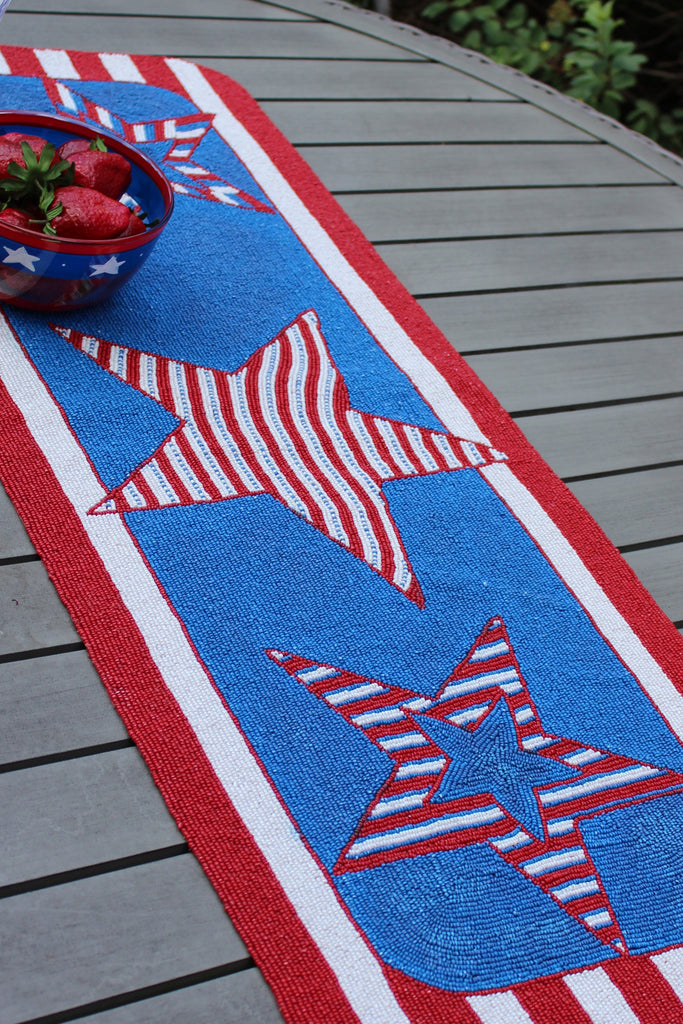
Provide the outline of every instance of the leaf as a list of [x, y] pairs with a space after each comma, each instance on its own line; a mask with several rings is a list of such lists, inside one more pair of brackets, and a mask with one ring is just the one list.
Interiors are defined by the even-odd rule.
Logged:
[[60, 200], [59, 202], [46, 212], [46, 219], [49, 223], [63, 212], [63, 205]]
[[25, 166], [23, 167], [15, 161], [10, 161], [7, 170], [7, 177], [0, 181], [0, 190], [11, 197], [15, 203], [24, 201], [38, 206], [44, 213], [54, 196], [54, 189], [62, 185], [72, 184], [74, 177], [74, 165], [62, 159], [53, 164], [56, 154], [55, 147], [50, 143], [45, 144], [37, 158], [27, 141], [22, 141], [21, 146]]
[[491, 46], [497, 47], [503, 44], [506, 39], [506, 34], [501, 24], [498, 20], [491, 20], [483, 24], [483, 29], [486, 40]]
[[522, 3], [518, 3], [513, 6], [507, 19], [506, 20], [506, 26], [510, 29], [515, 29], [521, 27], [527, 21], [528, 15], [526, 6]]
[[38, 161], [33, 150], [26, 141], [21, 141], [21, 148], [26, 170], [30, 172], [38, 167]]
[[471, 15], [469, 12], [462, 10], [457, 10], [452, 13], [449, 19], [448, 24], [451, 31], [455, 33], [461, 32], [471, 22]]
[[435, 0], [437, 1], [427, 5], [421, 12], [422, 16], [428, 19], [435, 19], [451, 6], [449, 0]]
[[26, 184], [18, 180], [5, 179], [0, 183], [0, 187], [5, 191], [9, 193], [14, 193], [14, 194], [25, 191]]
[[462, 45], [466, 48], [476, 50], [481, 50], [482, 44], [482, 37], [481, 32], [477, 29], [473, 29], [467, 33], [462, 42]]
[[[108, 151], [103, 139], [99, 135], [96, 138], [92, 139], [89, 146], [89, 150], [94, 151], [106, 152]], [[431, 5], [432, 6], [439, 6], [439, 3], [443, 4], [443, 9], [446, 9], [449, 5], [447, 0], [439, 0], [439, 2]]]

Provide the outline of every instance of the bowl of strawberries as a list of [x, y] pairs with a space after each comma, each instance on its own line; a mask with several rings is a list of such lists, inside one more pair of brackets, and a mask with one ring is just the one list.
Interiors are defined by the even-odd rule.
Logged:
[[146, 261], [173, 211], [173, 190], [158, 166], [121, 138], [70, 118], [36, 112], [0, 111], [0, 301], [36, 310], [68, 310], [101, 301], [120, 288]]

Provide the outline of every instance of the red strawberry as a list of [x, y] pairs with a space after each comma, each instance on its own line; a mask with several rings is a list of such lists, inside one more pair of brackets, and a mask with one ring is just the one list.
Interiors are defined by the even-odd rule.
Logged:
[[131, 210], [128, 225], [122, 234], [122, 237], [132, 236], [140, 233], [144, 233], [147, 229], [143, 221], [135, 214]]
[[10, 143], [15, 143], [20, 146], [22, 141], [27, 142], [36, 155], [39, 155], [43, 147], [47, 144], [47, 140], [38, 136], [21, 133], [11, 132], [0, 136], [0, 144], [5, 142]]
[[4, 143], [0, 137], [0, 178], [8, 177], [9, 172], [8, 169], [10, 161], [16, 161], [21, 167], [25, 166], [21, 149], [19, 143]]
[[60, 159], [67, 159], [77, 152], [85, 151], [90, 149], [90, 143], [89, 139], [79, 138], [70, 140], [64, 143], [58, 148], [57, 153]]
[[55, 204], [62, 202], [63, 211], [51, 221], [57, 235], [63, 237], [89, 239], [104, 239], [117, 237], [124, 233], [129, 224], [130, 212], [127, 206], [93, 189], [77, 186], [68, 186], [56, 189]]
[[27, 142], [35, 154], [39, 156], [43, 148], [48, 143], [41, 137], [16, 133], [7, 133], [0, 137], [0, 178], [8, 176], [8, 165], [12, 160], [22, 167], [26, 167], [21, 146], [21, 142]]
[[33, 225], [30, 220], [29, 215], [24, 211], [8, 207], [0, 213], [0, 223], [7, 223], [14, 227], [32, 230], [39, 230], [39, 225]]
[[118, 153], [87, 149], [73, 153], [70, 158], [75, 168], [74, 185], [96, 190], [109, 197], [117, 199], [125, 192], [131, 181], [131, 168], [129, 162]]

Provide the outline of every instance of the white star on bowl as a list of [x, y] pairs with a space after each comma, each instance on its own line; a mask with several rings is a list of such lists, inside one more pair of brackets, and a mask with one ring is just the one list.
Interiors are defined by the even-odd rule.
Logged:
[[40, 256], [31, 255], [24, 246], [13, 249], [3, 245], [3, 247], [8, 255], [1, 261], [5, 264], [20, 264], [31, 272], [35, 271], [35, 264], [40, 261]]
[[98, 276], [104, 274], [117, 275], [119, 272], [119, 268], [124, 265], [125, 261], [118, 261], [113, 254], [105, 263], [98, 265], [91, 264], [91, 272], [90, 277]]

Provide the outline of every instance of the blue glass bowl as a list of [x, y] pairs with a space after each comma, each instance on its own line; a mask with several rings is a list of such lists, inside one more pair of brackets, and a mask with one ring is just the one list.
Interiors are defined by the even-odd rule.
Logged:
[[123, 155], [131, 163], [132, 179], [126, 194], [147, 214], [149, 222], [158, 222], [146, 232], [124, 238], [97, 240], [66, 239], [0, 223], [0, 301], [35, 310], [71, 310], [103, 300], [121, 287], [142, 265], [152, 250], [173, 211], [173, 193], [169, 182], [157, 166], [130, 144], [100, 128], [96, 129], [70, 118], [36, 112], [0, 111], [0, 134], [22, 132], [41, 136], [57, 148], [65, 142], [77, 138], [93, 139], [101, 135], [108, 149]]

